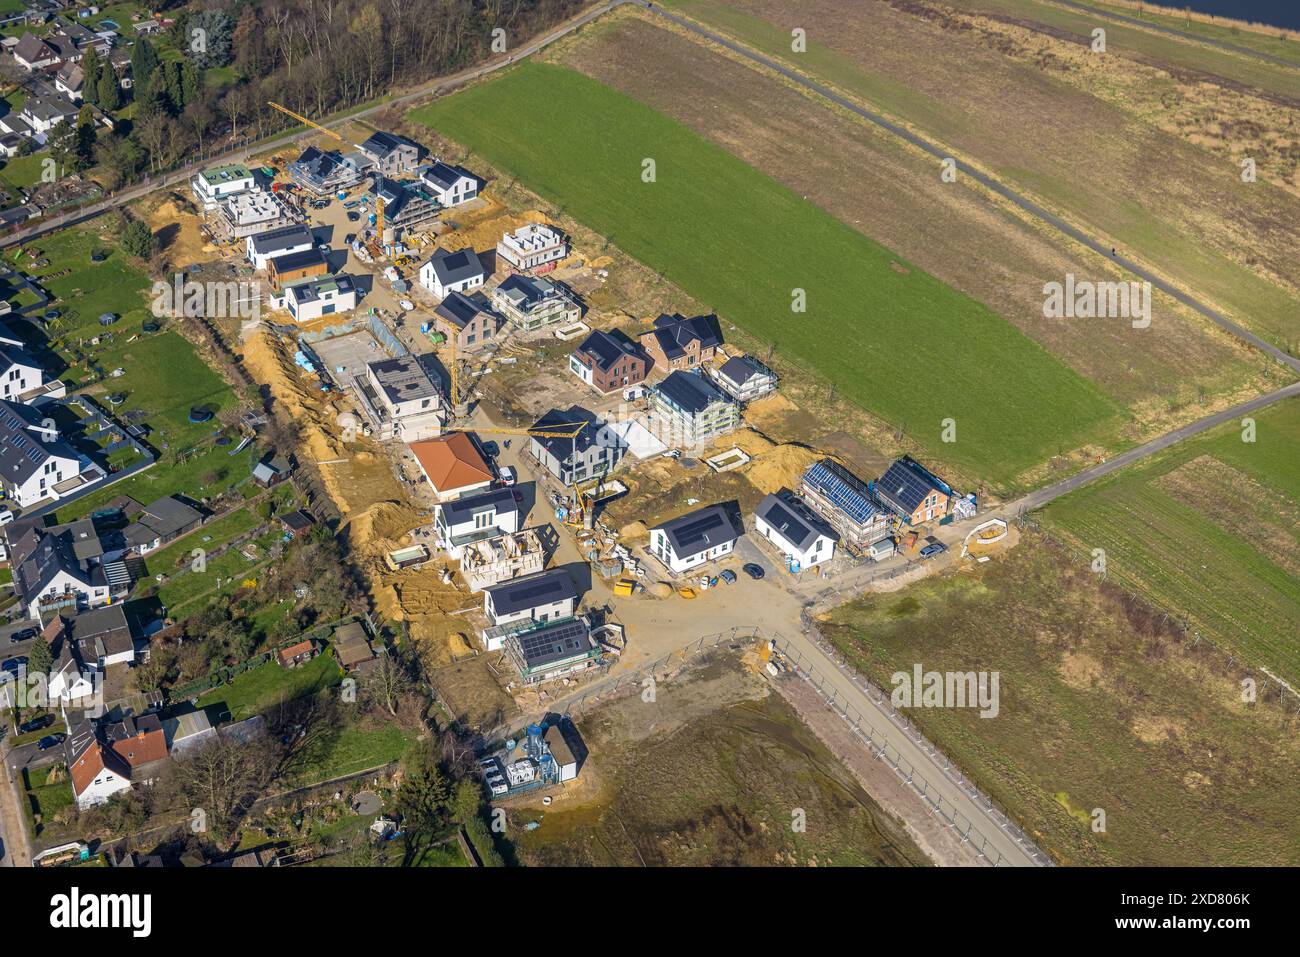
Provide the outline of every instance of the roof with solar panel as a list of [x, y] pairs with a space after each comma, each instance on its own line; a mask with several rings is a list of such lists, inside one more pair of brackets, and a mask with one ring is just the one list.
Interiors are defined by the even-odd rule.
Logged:
[[527, 667], [533, 669], [587, 653], [592, 647], [589, 627], [582, 618], [568, 618], [513, 636], [509, 640], [517, 645]]
[[18, 484], [25, 482], [40, 469], [51, 454], [75, 461], [79, 459], [74, 450], [64, 442], [57, 439], [45, 423], [44, 417], [31, 407], [0, 400], [0, 480]]
[[882, 501], [905, 516], [910, 516], [932, 492], [939, 491], [951, 497], [952, 489], [909, 456], [904, 456], [893, 463], [876, 484], [875, 491]]
[[561, 601], [578, 599], [578, 593], [569, 574], [560, 568], [530, 576], [510, 581], [488, 589], [495, 615], [506, 615]]
[[882, 511], [867, 485], [836, 462], [826, 459], [813, 464], [805, 473], [803, 479], [804, 483], [817, 491], [857, 523], [865, 524], [876, 514]]
[[720, 505], [711, 505], [694, 511], [659, 525], [652, 530], [662, 530], [677, 556], [691, 555], [735, 540], [739, 537], [724, 507]]

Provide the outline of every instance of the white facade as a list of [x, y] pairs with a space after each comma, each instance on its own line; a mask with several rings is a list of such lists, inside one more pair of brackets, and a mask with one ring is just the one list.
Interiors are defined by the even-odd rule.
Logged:
[[118, 793], [131, 789], [132, 785], [130, 780], [115, 773], [107, 768], [103, 768], [88, 787], [81, 793], [77, 795], [77, 805], [80, 810], [85, 810], [107, 802], [111, 798]]
[[108, 604], [110, 600], [108, 585], [93, 585], [71, 574], [65, 569], [60, 569], [47, 585], [29, 599], [28, 608], [28, 618], [40, 619], [39, 609], [43, 598], [65, 595], [72, 595], [76, 597], [78, 607], [94, 608]]
[[514, 534], [520, 530], [520, 509], [514, 506], [512, 495], [510, 508], [499, 509], [486, 500], [482, 508], [467, 509], [458, 507], [458, 503], [450, 503], [438, 506], [435, 521], [442, 545], [451, 559], [460, 560], [464, 549], [471, 542], [496, 537], [503, 534]]
[[297, 322], [307, 322], [329, 315], [352, 311], [357, 305], [356, 287], [345, 277], [327, 277], [320, 280], [311, 280], [293, 285], [285, 290], [286, 307]]
[[192, 191], [197, 201], [207, 210], [214, 209], [225, 200], [254, 189], [257, 184], [252, 174], [246, 167], [237, 165], [217, 167], [200, 172], [191, 181]]
[[21, 507], [26, 508], [48, 499], [54, 500], [60, 497], [54, 486], [80, 475], [81, 467], [79, 460], [57, 453], [50, 453], [38, 469], [21, 482], [8, 481], [6, 485], [11, 496]]
[[805, 547], [801, 547], [787, 538], [779, 529], [771, 525], [761, 515], [755, 515], [755, 527], [758, 533], [769, 541], [789, 559], [797, 563], [799, 569], [806, 569], [827, 562], [835, 555], [835, 540], [824, 532], [817, 530], [814, 537]]
[[675, 551], [668, 536], [663, 529], [651, 529], [650, 550], [660, 558], [675, 573], [681, 574], [705, 563], [725, 557], [734, 551], [735, 540], [720, 543], [690, 554], [678, 555]]
[[513, 232], [506, 232], [497, 247], [498, 257], [517, 269], [523, 271], [535, 270], [552, 265], [569, 254], [569, 246], [560, 232], [547, 224], [530, 223]]
[[436, 163], [422, 172], [421, 181], [431, 192], [441, 206], [449, 207], [461, 204], [476, 196], [478, 184], [475, 178], [460, 171], [441, 163]]
[[260, 232], [246, 237], [246, 257], [256, 270], [265, 270], [269, 261], [280, 256], [303, 252], [314, 248], [315, 244], [314, 239], [305, 239], [282, 247], [260, 252], [255, 248], [254, 241], [264, 232]]
[[467, 293], [484, 285], [486, 277], [481, 267], [472, 274], [444, 283], [438, 278], [432, 259], [422, 265], [419, 272], [419, 282], [441, 299], [453, 292]]
[[[0, 374], [0, 399], [19, 402], [21, 396], [44, 386], [44, 371], [31, 359], [23, 355], [10, 355], [8, 359], [7, 367]], [[5, 367], [4, 356], [0, 353], [0, 367]]]

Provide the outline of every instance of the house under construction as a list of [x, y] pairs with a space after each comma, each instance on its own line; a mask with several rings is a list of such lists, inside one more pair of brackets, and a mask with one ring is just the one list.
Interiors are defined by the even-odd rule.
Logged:
[[466, 546], [461, 554], [460, 571], [471, 591], [478, 592], [504, 581], [542, 571], [545, 563], [545, 553], [536, 529], [525, 529], [518, 532], [476, 542]]

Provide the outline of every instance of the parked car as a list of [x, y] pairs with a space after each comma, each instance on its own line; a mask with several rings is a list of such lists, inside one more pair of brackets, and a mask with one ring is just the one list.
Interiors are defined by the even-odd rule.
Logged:
[[9, 639], [10, 643], [15, 644], [30, 640], [39, 634], [38, 629], [29, 627], [12, 633]]
[[720, 573], [720, 577], [726, 584], [730, 585], [735, 583], [737, 579], [735, 572], [730, 570], [725, 570]]
[[517, 481], [517, 474], [515, 470], [512, 466], [504, 466], [499, 469], [500, 480], [506, 487], [515, 485]]
[[16, 674], [26, 666], [28, 660], [26, 656], [16, 656], [5, 659], [0, 665], [0, 670]]
[[54, 716], [51, 714], [47, 714], [40, 717], [34, 718], [21, 724], [18, 729], [20, 734], [24, 734], [43, 729], [54, 723]]
[[360, 214], [355, 211], [349, 211], [347, 214], [347, 220], [351, 222], [357, 222], [360, 218]]
[[919, 554], [923, 558], [928, 558], [942, 553], [947, 550], [947, 546], [940, 541], [934, 541], [921, 549]]
[[37, 744], [38, 750], [43, 751], [49, 750], [62, 744], [66, 738], [66, 735], [62, 733], [56, 733], [43, 737]]
[[746, 573], [752, 580], [761, 580], [765, 575], [764, 569], [759, 565], [755, 563], [747, 563], [742, 566], [742, 571]]

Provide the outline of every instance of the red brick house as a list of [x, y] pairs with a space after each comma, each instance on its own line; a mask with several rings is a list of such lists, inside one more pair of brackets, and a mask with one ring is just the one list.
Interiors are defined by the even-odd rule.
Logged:
[[597, 330], [590, 333], [570, 356], [570, 370], [591, 387], [605, 394], [642, 382], [650, 370], [651, 360], [639, 346], [623, 337]]
[[702, 366], [712, 360], [717, 349], [723, 341], [716, 318], [712, 316], [685, 317], [665, 314], [655, 319], [652, 330], [641, 335], [640, 340], [642, 347], [652, 360], [655, 367], [664, 373], [688, 370]]

